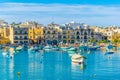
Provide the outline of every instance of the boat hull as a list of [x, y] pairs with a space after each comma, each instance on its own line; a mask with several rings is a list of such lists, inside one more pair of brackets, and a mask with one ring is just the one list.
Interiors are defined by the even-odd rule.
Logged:
[[75, 63], [84, 63], [84, 60], [83, 59], [79, 60], [72, 59], [72, 62]]

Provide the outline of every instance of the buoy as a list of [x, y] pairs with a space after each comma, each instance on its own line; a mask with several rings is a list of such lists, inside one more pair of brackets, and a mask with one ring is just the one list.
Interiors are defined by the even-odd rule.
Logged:
[[96, 76], [96, 74], [93, 75]]
[[88, 51], [88, 54], [90, 54], [90, 51]]
[[109, 61], [110, 60], [110, 56], [108, 56]]
[[20, 72], [17, 72], [17, 75], [20, 76]]

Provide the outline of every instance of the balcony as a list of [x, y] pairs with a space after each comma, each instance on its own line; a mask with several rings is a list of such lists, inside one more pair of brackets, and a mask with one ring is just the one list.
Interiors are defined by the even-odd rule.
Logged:
[[16, 35], [27, 35], [29, 33], [13, 33]]
[[14, 40], [28, 40], [28, 38], [14, 38]]

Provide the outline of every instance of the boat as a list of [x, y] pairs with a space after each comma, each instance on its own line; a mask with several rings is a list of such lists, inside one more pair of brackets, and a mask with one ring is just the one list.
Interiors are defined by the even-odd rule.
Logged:
[[113, 54], [114, 53], [113, 49], [113, 45], [108, 45], [106, 51], [105, 55], [106, 54]]
[[53, 49], [51, 50], [58, 51], [59, 51], [59, 48], [56, 46], [55, 46], [51, 48]]
[[69, 51], [76, 51], [77, 49], [73, 47], [72, 47], [67, 50]]
[[90, 51], [97, 50], [99, 48], [96, 46], [89, 46], [88, 48]]
[[23, 47], [21, 46], [19, 46], [15, 48], [15, 51], [21, 51]]
[[43, 50], [48, 51], [52, 50], [52, 46], [47, 45], [47, 46], [44, 47]]
[[9, 47], [4, 45], [3, 47], [2, 45], [2, 50], [9, 50]]
[[61, 50], [66, 51], [71, 47], [61, 47]]
[[114, 54], [114, 51], [108, 51], [104, 54]]
[[36, 47], [32, 46], [28, 48], [28, 51], [34, 53], [38, 50]]
[[84, 63], [84, 61], [85, 57], [79, 54], [76, 54], [72, 55], [71, 59], [73, 63]]

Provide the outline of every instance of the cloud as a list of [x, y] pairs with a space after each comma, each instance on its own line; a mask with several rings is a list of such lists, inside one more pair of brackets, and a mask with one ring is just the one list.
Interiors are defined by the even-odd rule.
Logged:
[[0, 3], [0, 18], [7, 20], [8, 22], [17, 21], [34, 20], [38, 21], [39, 22], [43, 22], [41, 23], [48, 24], [46, 23], [54, 21], [61, 24], [66, 22], [67, 21], [74, 20], [78, 22], [82, 22], [87, 23], [93, 25], [111, 25], [113, 24], [120, 25], [119, 21], [120, 21], [119, 17], [117, 16], [120, 16], [120, 6], [113, 6], [97, 5], [80, 5], [62, 4], [50, 4], [26, 3]]

